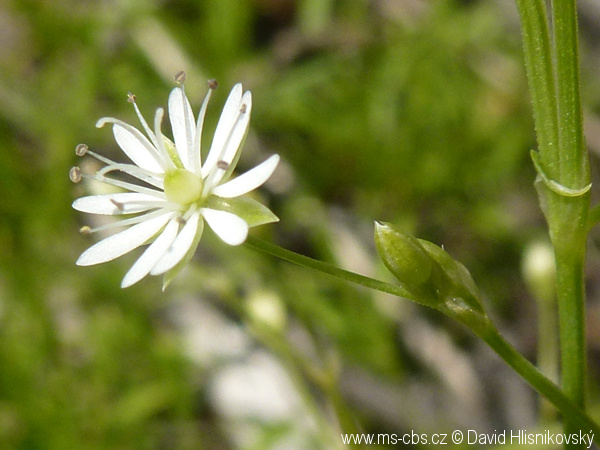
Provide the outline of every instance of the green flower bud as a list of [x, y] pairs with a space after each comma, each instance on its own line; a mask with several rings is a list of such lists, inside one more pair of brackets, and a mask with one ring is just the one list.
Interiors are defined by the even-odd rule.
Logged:
[[396, 278], [406, 287], [416, 295], [423, 296], [420, 287], [428, 282], [432, 273], [433, 261], [418, 241], [414, 237], [399, 230], [389, 223], [375, 222], [375, 241], [377, 249], [385, 265]]
[[476, 330], [482, 330], [489, 326], [489, 321], [479, 300], [480, 294], [468, 270], [460, 263], [456, 261], [440, 247], [428, 241], [417, 239], [399, 230], [390, 224], [376, 222], [375, 239], [377, 249], [385, 265], [392, 273], [414, 296], [414, 300], [422, 304], [432, 307]]

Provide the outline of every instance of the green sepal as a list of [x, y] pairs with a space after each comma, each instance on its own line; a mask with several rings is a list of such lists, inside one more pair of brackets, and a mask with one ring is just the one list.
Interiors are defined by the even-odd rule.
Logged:
[[464, 265], [454, 259], [442, 248], [428, 241], [419, 239], [418, 240], [425, 250], [441, 269], [444, 279], [434, 280], [437, 286], [439, 295], [444, 298], [444, 303], [452, 302], [460, 298], [471, 308], [481, 313], [485, 313], [480, 301], [480, 293], [470, 273]]
[[182, 260], [176, 265], [171, 269], [164, 274], [163, 280], [162, 291], [164, 292], [171, 282], [181, 271], [187, 265], [194, 255], [200, 240], [202, 236], [204, 225], [204, 221], [202, 217], [200, 217], [197, 231], [193, 242], [188, 251]]
[[279, 221], [279, 218], [268, 208], [259, 202], [249, 197], [223, 198], [215, 196], [209, 196], [205, 203], [204, 207], [217, 210], [225, 211], [236, 215], [241, 218], [251, 227]]

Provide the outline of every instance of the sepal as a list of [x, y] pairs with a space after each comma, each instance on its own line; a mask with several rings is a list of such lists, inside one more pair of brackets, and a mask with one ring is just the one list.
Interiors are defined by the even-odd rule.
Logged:
[[250, 197], [223, 198], [215, 196], [210, 196], [206, 201], [204, 206], [207, 208], [233, 213], [242, 219], [251, 227], [279, 221], [279, 218], [268, 208], [259, 202]]

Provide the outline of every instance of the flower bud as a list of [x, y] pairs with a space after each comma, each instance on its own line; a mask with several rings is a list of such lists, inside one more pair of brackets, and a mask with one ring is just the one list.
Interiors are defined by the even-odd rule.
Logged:
[[389, 223], [375, 222], [375, 241], [377, 249], [384, 263], [390, 272], [407, 288], [416, 294], [419, 293], [421, 286], [428, 282], [431, 276], [433, 265], [433, 261], [418, 241], [414, 237], [399, 230]]
[[409, 291], [414, 295], [414, 300], [422, 304], [432, 307], [476, 330], [484, 329], [488, 324], [488, 320], [484, 310], [479, 300], [480, 294], [468, 270], [440, 247], [428, 241], [417, 239], [399, 230], [390, 224], [376, 222], [375, 239], [377, 249], [385, 265], [403, 285]]
[[555, 294], [555, 263], [552, 248], [549, 243], [539, 242], [533, 242], [526, 247], [523, 255], [522, 268], [522, 272], [529, 289], [538, 300], [552, 302]]

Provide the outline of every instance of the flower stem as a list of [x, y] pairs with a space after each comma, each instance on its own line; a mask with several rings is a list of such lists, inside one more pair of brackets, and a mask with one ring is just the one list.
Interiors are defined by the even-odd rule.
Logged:
[[401, 286], [381, 281], [339, 268], [335, 266], [294, 252], [249, 236], [247, 239], [246, 244], [256, 249], [295, 264], [305, 267], [369, 288], [412, 300], [417, 301], [411, 293]]
[[[527, 382], [536, 390], [550, 401], [564, 416], [569, 418], [569, 422], [583, 432], [591, 431], [594, 435], [595, 442], [600, 443], [600, 426], [593, 421], [580, 407], [573, 402], [551, 381], [504, 339], [489, 321], [482, 321], [478, 327], [470, 328], [480, 337], [511, 367]], [[308, 268], [369, 288], [418, 302], [413, 296], [402, 287], [344, 270], [330, 264], [307, 257], [252, 237], [248, 237], [246, 244], [253, 248], [295, 264]]]
[[568, 421], [572, 427], [569, 432], [579, 434], [580, 429], [582, 433], [593, 433], [593, 438], [596, 443], [600, 443], [600, 426], [587, 416], [585, 412], [562, 392], [560, 388], [547, 378], [532, 364], [499, 334], [492, 325], [486, 330], [478, 334], [495, 352], [525, 380], [556, 407]]

